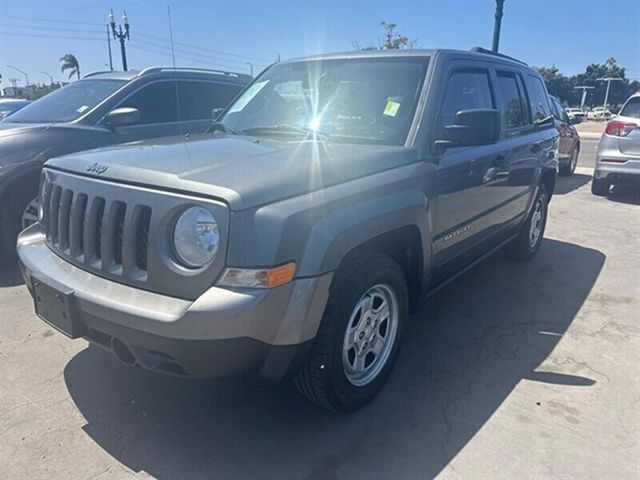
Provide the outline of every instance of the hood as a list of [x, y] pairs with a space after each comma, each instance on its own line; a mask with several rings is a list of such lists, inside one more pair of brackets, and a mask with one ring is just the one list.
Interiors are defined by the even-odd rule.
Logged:
[[415, 150], [402, 147], [326, 143], [313, 141], [289, 142], [235, 135], [222, 136], [198, 135], [184, 141], [183, 137], [138, 143], [81, 153], [50, 160], [47, 166], [106, 179], [150, 186], [162, 187], [176, 191], [200, 194], [220, 199], [228, 203], [233, 210], [245, 209], [301, 194], [413, 162], [417, 159]]
[[51, 124], [31, 123], [27, 124], [2, 121], [0, 125], [0, 166], [8, 167], [31, 163], [40, 164], [51, 157], [95, 147], [93, 138], [86, 126], [65, 123]]

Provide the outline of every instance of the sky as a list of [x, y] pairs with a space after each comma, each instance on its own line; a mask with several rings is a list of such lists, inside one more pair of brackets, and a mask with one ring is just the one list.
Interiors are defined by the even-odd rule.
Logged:
[[[249, 73], [252, 64], [256, 74], [279, 56], [282, 60], [316, 53], [354, 50], [354, 42], [364, 45], [379, 43], [382, 36], [381, 21], [396, 23], [398, 32], [416, 40], [416, 48], [453, 48], [468, 49], [474, 46], [491, 47], [495, 5], [495, 0], [458, 0], [316, 1], [294, 0], [285, 1], [147, 0], [0, 0], [0, 72], [5, 87], [11, 78], [18, 78], [18, 85], [24, 85], [25, 75], [6, 65], [14, 66], [27, 73], [30, 82], [48, 83], [46, 72], [56, 80], [66, 78], [60, 71], [59, 57], [67, 53], [76, 54], [83, 72], [108, 69], [107, 16], [110, 7], [119, 22], [125, 8], [129, 18], [131, 39], [126, 44], [129, 68], [172, 64], [167, 6], [170, 6], [176, 59], [176, 65], [220, 69]], [[627, 77], [640, 80], [640, 0], [506, 0], [503, 21], [500, 50], [535, 66], [557, 66], [563, 74], [571, 75], [582, 72], [589, 63], [601, 63], [612, 55], [627, 71]], [[114, 69], [121, 69], [120, 45], [116, 40], [111, 40]]]

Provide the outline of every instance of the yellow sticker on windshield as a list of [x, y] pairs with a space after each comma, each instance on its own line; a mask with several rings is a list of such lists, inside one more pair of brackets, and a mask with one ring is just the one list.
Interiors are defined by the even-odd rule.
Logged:
[[400, 103], [389, 100], [388, 102], [387, 100], [386, 106], [383, 113], [385, 116], [389, 116], [394, 117], [396, 116], [400, 107]]

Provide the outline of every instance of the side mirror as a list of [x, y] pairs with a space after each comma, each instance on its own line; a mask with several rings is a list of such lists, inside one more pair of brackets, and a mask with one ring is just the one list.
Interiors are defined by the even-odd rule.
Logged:
[[214, 108], [212, 111], [212, 122], [217, 122], [224, 110], [224, 108], [221, 108], [217, 107], [219, 108]]
[[582, 123], [582, 118], [579, 116], [575, 116], [571, 118], [570, 119], [570, 123], [573, 124], [578, 124]]
[[104, 118], [102, 123], [111, 128], [135, 124], [140, 121], [140, 114], [139, 109], [127, 107], [120, 107], [122, 108], [117, 108], [109, 112]]
[[442, 138], [436, 141], [436, 146], [440, 149], [444, 149], [452, 147], [471, 146], [485, 145], [494, 143], [499, 139], [501, 128], [501, 115], [498, 110], [490, 109], [476, 109], [472, 110], [463, 110], [458, 112], [455, 117], [455, 123], [444, 127]]

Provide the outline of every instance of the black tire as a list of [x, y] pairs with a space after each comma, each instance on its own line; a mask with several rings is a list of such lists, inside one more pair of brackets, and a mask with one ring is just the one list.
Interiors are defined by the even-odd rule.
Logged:
[[[539, 185], [537, 195], [532, 207], [517, 237], [508, 244], [505, 249], [508, 258], [517, 261], [528, 261], [534, 258], [540, 248], [544, 235], [547, 219], [549, 197], [545, 185]], [[535, 238], [534, 242], [532, 238], [532, 229], [537, 226], [539, 229], [539, 233]], [[538, 207], [541, 209], [540, 218], [537, 218]]]
[[611, 184], [607, 179], [598, 179], [594, 177], [591, 184], [591, 191], [593, 195], [600, 196], [606, 196], [609, 192]]
[[579, 152], [579, 146], [576, 146], [571, 156], [568, 164], [561, 167], [559, 173], [563, 176], [572, 176], [574, 173], [577, 165]]
[[16, 242], [18, 234], [22, 231], [23, 212], [29, 203], [37, 194], [37, 185], [27, 184], [23, 181], [9, 188], [0, 199], [0, 219], [2, 227], [0, 229], [0, 257], [6, 260], [13, 261], [16, 257]]
[[[397, 263], [389, 257], [373, 252], [365, 251], [355, 254], [344, 262], [337, 271], [331, 285], [329, 299], [318, 332], [307, 361], [294, 379], [294, 383], [299, 391], [310, 400], [320, 406], [331, 410], [344, 411], [352, 411], [362, 406], [374, 398], [386, 382], [397, 356], [402, 335], [403, 326], [408, 310], [408, 287], [403, 271]], [[348, 325], [356, 307], [371, 289], [382, 284], [394, 292], [397, 305], [397, 326], [394, 337], [389, 338], [390, 345], [386, 361], [380, 360], [380, 369], [369, 382], [361, 386], [356, 386], [348, 379], [343, 362], [343, 349]], [[360, 325], [360, 320], [354, 320]]]

